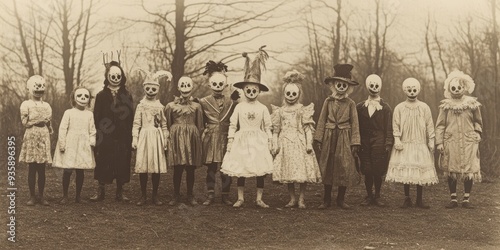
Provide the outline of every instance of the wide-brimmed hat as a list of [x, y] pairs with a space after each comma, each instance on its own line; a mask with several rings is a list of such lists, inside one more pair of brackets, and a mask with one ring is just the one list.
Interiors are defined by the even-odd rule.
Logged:
[[259, 86], [260, 91], [269, 91], [269, 88], [265, 84], [261, 83], [261, 71], [260, 66], [262, 65], [263, 69], [266, 69], [265, 65], [265, 61], [270, 57], [264, 49], [265, 45], [260, 47], [258, 52], [254, 59], [250, 67], [250, 59], [245, 51], [242, 56], [246, 58], [244, 69], [245, 71], [244, 80], [240, 82], [234, 83], [233, 86], [238, 88], [243, 89], [246, 84], [255, 84]]
[[339, 80], [347, 83], [350, 85], [359, 85], [358, 81], [353, 80], [352, 77], [351, 72], [353, 68], [353, 65], [347, 64], [338, 64], [334, 66], [334, 74], [333, 76], [329, 76], [324, 79], [324, 83], [327, 84], [336, 80]]

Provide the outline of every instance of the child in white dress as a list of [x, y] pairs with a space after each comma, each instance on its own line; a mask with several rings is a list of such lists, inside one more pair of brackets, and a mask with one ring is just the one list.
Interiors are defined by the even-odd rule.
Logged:
[[53, 166], [64, 169], [62, 181], [63, 185], [63, 197], [60, 202], [62, 205], [68, 203], [68, 191], [70, 180], [73, 170], [76, 172], [76, 190], [75, 203], [80, 203], [81, 199], [81, 194], [84, 178], [84, 169], [95, 169], [95, 162], [93, 148], [96, 143], [96, 130], [94, 122], [93, 113], [85, 108], [89, 106], [91, 97], [89, 89], [82, 87], [76, 87], [71, 95], [71, 103], [73, 108], [66, 110], [62, 118], [59, 128], [58, 140], [53, 160]]
[[409, 194], [410, 184], [417, 184], [417, 194], [416, 207], [427, 209], [430, 207], [422, 203], [423, 185], [429, 185], [438, 183], [438, 180], [434, 164], [434, 156], [433, 158], [435, 131], [430, 109], [428, 105], [418, 100], [417, 97], [420, 91], [420, 84], [416, 78], [408, 78], [403, 83], [403, 90], [407, 96], [407, 100], [397, 105], [393, 114], [393, 127], [394, 143], [386, 177], [386, 181], [391, 182], [404, 183], [405, 200], [401, 208], [407, 208], [412, 206], [412, 202]]
[[44, 199], [45, 175], [45, 167], [47, 163], [52, 163], [50, 137], [52, 131], [51, 122], [52, 110], [49, 104], [42, 100], [45, 89], [45, 79], [39, 75], [34, 75], [27, 80], [27, 88], [30, 94], [30, 99], [23, 102], [20, 107], [20, 112], [22, 125], [26, 128], [23, 139], [21, 150], [19, 157], [19, 162], [23, 162], [28, 163], [29, 168], [28, 173], [28, 182], [30, 193], [30, 198], [26, 205], [31, 206], [36, 204], [35, 190], [36, 176], [38, 173], [38, 187], [40, 204], [48, 206], [50, 204]]
[[160, 173], [167, 173], [167, 165], [165, 152], [169, 135], [167, 128], [166, 119], [163, 110], [163, 106], [156, 97], [159, 91], [160, 85], [158, 81], [160, 77], [168, 76], [168, 80], [172, 79], [171, 73], [167, 71], [159, 71], [154, 74], [144, 71], [147, 75], [143, 85], [145, 96], [137, 106], [132, 129], [132, 148], [137, 149], [136, 154], [135, 172], [139, 174], [141, 189], [141, 199], [135, 204], [142, 207], [146, 202], [148, 174], [150, 172], [153, 186], [152, 195], [152, 203], [159, 206], [163, 204], [158, 198], [157, 194], [160, 180]]
[[[273, 154], [276, 155], [274, 161], [273, 181], [277, 181], [281, 183], [287, 183], [290, 196], [290, 201], [285, 207], [293, 207], [297, 206], [302, 209], [306, 208], [304, 198], [307, 183], [318, 183], [321, 179], [320, 169], [314, 152], [312, 146], [314, 127], [315, 124], [312, 118], [314, 111], [314, 104], [312, 103], [306, 107], [301, 104], [302, 91], [301, 84], [305, 76], [296, 71], [290, 71], [285, 74], [283, 88], [284, 96], [283, 107], [278, 107], [271, 104], [273, 112], [271, 116], [273, 127]], [[300, 183], [300, 192], [298, 202], [296, 202], [294, 183]]]
[[[252, 68], [246, 67], [246, 71], [244, 81], [235, 83], [234, 86], [243, 90], [246, 100], [237, 105], [230, 119], [230, 125], [228, 136], [227, 153], [225, 154], [221, 168], [221, 172], [231, 176], [237, 177], [238, 200], [234, 203], [233, 207], [238, 208], [242, 206], [244, 202], [244, 192], [245, 178], [250, 177], [257, 177], [257, 191], [256, 206], [263, 208], [270, 207], [262, 201], [265, 175], [273, 173], [273, 164], [272, 156], [270, 152], [272, 146], [271, 119], [270, 114], [266, 106], [256, 100], [261, 91], [269, 91], [268, 87], [260, 82], [260, 64], [263, 64], [268, 57], [267, 53], [261, 48], [253, 63]], [[247, 57], [247, 66], [249, 60], [245, 52], [243, 57]]]

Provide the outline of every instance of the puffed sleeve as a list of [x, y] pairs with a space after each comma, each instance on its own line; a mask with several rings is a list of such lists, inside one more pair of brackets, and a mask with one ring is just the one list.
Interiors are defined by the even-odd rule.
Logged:
[[265, 131], [268, 136], [268, 139], [272, 139], [272, 129], [271, 131], [272, 125], [271, 116], [268, 109], [265, 105], [262, 105], [263, 110], [263, 114], [264, 128]]
[[436, 145], [440, 145], [444, 143], [444, 133], [445, 131], [447, 111], [440, 107], [439, 109], [439, 113], [437, 118], [435, 130], [435, 143]]
[[143, 106], [139, 103], [137, 106], [136, 111], [134, 117], [132, 129], [132, 137], [137, 139], [141, 128], [142, 126], [142, 118]]
[[28, 102], [25, 101], [21, 104], [20, 109], [21, 121], [23, 126], [26, 127], [30, 127], [34, 124], [30, 123], [29, 116], [29, 111]]
[[63, 115], [60, 125], [59, 124], [58, 141], [59, 147], [64, 149], [66, 144], [66, 139], [67, 133], [70, 123], [70, 110], [66, 110]]
[[275, 105], [271, 104], [272, 114], [271, 113], [272, 128], [272, 132], [278, 134], [280, 133], [281, 127], [281, 119], [279, 109], [280, 111], [280, 107]]
[[237, 104], [230, 118], [230, 124], [228, 132], [228, 138], [233, 138], [238, 126], [238, 121], [241, 105], [242, 104]]
[[302, 121], [302, 125], [305, 131], [306, 130], [310, 130], [314, 133], [314, 129], [315, 123], [313, 119], [314, 111], [314, 103], [312, 103], [307, 106], [302, 107], [302, 113], [301, 117]]
[[401, 120], [400, 111], [401, 107], [398, 105], [396, 107], [394, 111], [392, 120], [393, 134], [394, 137], [401, 137], [401, 132], [400, 128]]
[[[96, 131], [94, 119], [92, 114], [90, 114], [89, 117], [89, 132], [90, 146], [95, 146], [96, 144]], [[89, 110], [88, 112], [90, 112]]]
[[328, 110], [329, 98], [326, 98], [323, 104], [321, 112], [319, 117], [317, 126], [316, 127], [316, 132], [314, 135], [314, 140], [320, 142], [322, 142], [327, 116], [328, 118]]
[[427, 139], [429, 143], [434, 144], [435, 140], [435, 132], [434, 125], [430, 108], [428, 105], [425, 105], [424, 117], [426, 126], [427, 135]]
[[351, 130], [351, 139], [350, 137], [351, 142], [351, 146], [356, 145], [361, 145], [360, 140], [359, 123], [357, 110], [354, 101], [351, 101], [349, 106], [350, 110], [350, 114]]

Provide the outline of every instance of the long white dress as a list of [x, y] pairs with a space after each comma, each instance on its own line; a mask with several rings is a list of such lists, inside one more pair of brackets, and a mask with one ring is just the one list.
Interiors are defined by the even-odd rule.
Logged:
[[435, 132], [430, 109], [428, 105], [416, 99], [414, 102], [405, 101], [397, 105], [393, 114], [393, 135], [400, 138], [403, 145], [403, 150], [397, 150], [393, 147], [385, 181], [407, 184], [427, 185], [439, 183], [434, 163], [434, 156], [428, 147], [428, 143], [434, 143]]
[[152, 100], [143, 99], [137, 106], [133, 122], [132, 135], [137, 141], [137, 149], [135, 167], [135, 173], [167, 173], [167, 163], [165, 153], [165, 144], [168, 140], [166, 138], [168, 134], [166, 119], [163, 110], [163, 106], [159, 100]]
[[228, 134], [228, 138], [234, 138], [230, 151], [225, 154], [220, 171], [230, 176], [241, 177], [255, 177], [262, 176], [273, 173], [273, 161], [268, 144], [268, 140], [272, 139], [271, 126], [272, 126], [270, 114], [266, 106], [257, 101], [253, 102], [242, 102], [237, 105], [230, 119], [230, 126]]
[[[314, 131], [314, 122], [312, 118], [314, 111], [314, 104], [312, 103], [305, 107], [300, 103], [295, 109], [287, 109], [283, 107], [279, 107], [272, 105], [273, 112], [271, 116], [273, 127], [273, 133], [278, 133], [278, 141], [280, 149], [274, 160], [274, 164], [273, 181], [277, 181], [283, 183], [317, 183], [321, 181], [321, 175], [318, 163], [314, 151], [309, 154], [306, 151], [306, 143], [313, 142], [312, 135]], [[311, 135], [310, 142], [306, 141], [306, 130], [311, 131]]]
[[[96, 145], [96, 130], [92, 111], [80, 110], [76, 108], [72, 108], [65, 111], [59, 127], [58, 141], [56, 147], [53, 160], [53, 166], [55, 167], [69, 169], [95, 169], [95, 161], [93, 151], [91, 147]], [[64, 152], [59, 151], [61, 147], [65, 148]]]

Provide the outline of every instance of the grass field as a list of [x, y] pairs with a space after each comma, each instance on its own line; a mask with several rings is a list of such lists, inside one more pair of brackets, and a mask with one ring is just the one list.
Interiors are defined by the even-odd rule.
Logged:
[[[350, 212], [334, 207], [325, 211], [315, 209], [322, 201], [322, 185], [312, 185], [308, 187], [306, 200], [308, 208], [304, 210], [282, 208], [288, 201], [286, 186], [272, 183], [271, 177], [267, 177], [264, 199], [272, 208], [259, 210], [252, 204], [255, 197], [255, 179], [247, 179], [246, 206], [240, 210], [220, 204], [220, 195], [217, 191], [217, 203], [209, 207], [201, 206], [191, 207], [183, 204], [176, 207], [147, 205], [139, 208], [134, 203], [140, 196], [138, 176], [133, 174], [131, 182], [125, 186], [125, 194], [134, 202], [120, 203], [114, 201], [115, 185], [107, 186], [107, 196], [105, 202], [77, 204], [73, 203], [74, 191], [74, 173], [70, 190], [71, 203], [59, 206], [58, 201], [62, 196], [61, 171], [47, 166], [46, 196], [51, 204], [47, 207], [39, 205], [29, 207], [25, 205], [29, 192], [27, 186], [27, 168], [21, 164], [16, 171], [18, 189], [16, 214], [17, 232], [17, 243], [11, 243], [6, 240], [0, 245], [2, 249], [173, 249], [333, 249], [500, 249], [500, 183], [496, 181], [476, 184], [473, 188], [471, 199], [476, 208], [472, 210], [460, 208], [449, 210], [443, 207], [448, 201], [448, 190], [443, 180], [437, 185], [424, 188], [424, 201], [432, 208], [428, 210], [413, 208], [404, 210], [398, 207], [403, 201], [403, 185], [384, 183], [382, 196], [388, 206], [384, 208], [358, 206], [365, 194], [363, 184], [348, 189], [346, 201], [355, 207]], [[195, 193], [200, 204], [205, 198], [205, 167], [196, 170]], [[169, 202], [172, 191], [172, 171], [162, 176], [160, 190], [162, 201]], [[93, 194], [96, 186], [92, 171], [87, 171], [82, 195], [86, 199]], [[2, 221], [7, 222], [7, 209], [2, 209]], [[236, 189], [233, 183], [231, 198], [236, 199]], [[415, 198], [415, 187], [412, 185], [411, 194]], [[7, 207], [6, 192], [2, 204]], [[459, 186], [459, 198], [464, 186]], [[2, 176], [2, 186], [6, 186], [5, 180]], [[185, 195], [185, 185], [183, 181], [182, 191]]]

